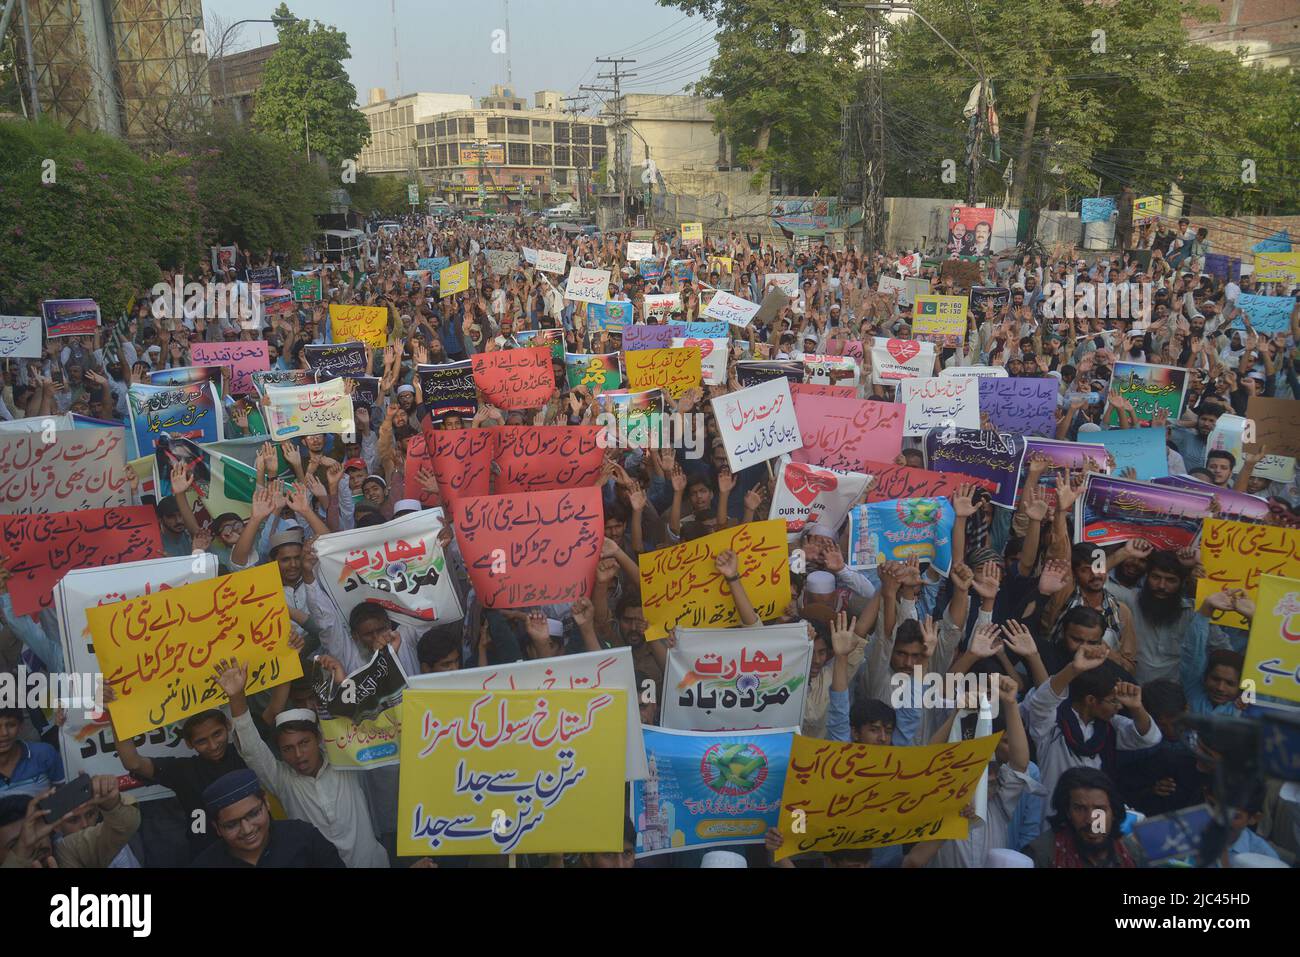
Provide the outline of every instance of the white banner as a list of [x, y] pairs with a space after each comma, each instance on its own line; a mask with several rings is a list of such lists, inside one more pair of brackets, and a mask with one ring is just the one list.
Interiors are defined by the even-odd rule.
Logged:
[[281, 387], [267, 386], [267, 427], [273, 439], [280, 441], [315, 434], [334, 434], [355, 432], [352, 398], [346, 394], [346, 381], [340, 377], [324, 383]]
[[878, 291], [882, 294], [887, 295], [894, 293], [898, 295], [901, 303], [906, 286], [905, 281], [897, 277], [883, 274], [878, 278]]
[[913, 340], [887, 339], [876, 337], [872, 349], [872, 366], [873, 382], [878, 385], [895, 385], [902, 379], [931, 377], [933, 371], [935, 355], [933, 343]]
[[[53, 594], [67, 673], [98, 674], [102, 671], [94, 651], [86, 615], [88, 609], [215, 578], [219, 567], [215, 555], [206, 554], [133, 562], [69, 571], [54, 588]], [[146, 784], [126, 773], [116, 754], [117, 744], [106, 712], [88, 719], [82, 709], [68, 709], [66, 721], [60, 730], [60, 744], [66, 775], [69, 780], [83, 772], [93, 775], [111, 774], [119, 778], [119, 786], [140, 801], [172, 796], [172, 792], [163, 786]], [[141, 756], [152, 758], [193, 756], [193, 752], [180, 736], [178, 723], [158, 728], [133, 739]]]
[[796, 416], [788, 379], [782, 376], [710, 400], [732, 472], [737, 473], [747, 467], [803, 447], [803, 441]]
[[319, 563], [318, 577], [346, 621], [354, 608], [367, 602], [380, 606], [401, 623], [430, 624], [461, 620], [463, 614], [438, 536], [444, 522], [441, 507], [413, 513], [380, 525], [323, 535], [314, 540]]
[[788, 534], [795, 536], [802, 532], [806, 524], [821, 523], [837, 530], [866, 488], [871, 476], [861, 473], [840, 471], [809, 464], [784, 461], [778, 472], [769, 518], [786, 520]]
[[627, 692], [627, 735], [626, 780], [639, 780], [647, 777], [648, 772], [641, 730], [639, 705], [641, 690], [637, 687], [631, 648], [621, 648], [446, 672], [408, 676], [408, 687], [414, 690], [475, 690], [494, 691], [513, 690], [564, 691], [573, 690], [622, 689]]
[[24, 358], [39, 359], [41, 354], [43, 324], [41, 316], [28, 316], [0, 315], [0, 359], [15, 358]]
[[777, 288], [792, 300], [799, 296], [799, 273], [767, 273], [764, 278], [765, 288]]
[[856, 359], [851, 356], [837, 356], [802, 353], [796, 356], [804, 361], [804, 382], [810, 384], [850, 386], [856, 390], [860, 384], [860, 368]]
[[508, 275], [518, 263], [519, 258], [518, 254], [512, 251], [488, 250], [487, 255], [492, 273], [498, 276]]
[[905, 437], [923, 437], [930, 427], [950, 427], [979, 430], [980, 424], [979, 388], [977, 377], [933, 377], [931, 378], [902, 380], [898, 384], [898, 398], [906, 406], [904, 433]]
[[589, 269], [575, 266], [570, 272], [567, 282], [565, 293], [565, 299], [603, 305], [608, 299], [608, 288], [611, 274], [609, 270]]
[[720, 629], [677, 628], [677, 646], [668, 650], [661, 715], [661, 727], [695, 731], [738, 731], [801, 726], [812, 651], [804, 622], [791, 624]]
[[[539, 250], [536, 253], [536, 265], [539, 270], [558, 275], [562, 275], [567, 267], [567, 253]], [[608, 273], [606, 273], [607, 280], [608, 282]]]
[[639, 263], [641, 259], [654, 258], [654, 248], [653, 243], [647, 242], [627, 242], [626, 257], [628, 262], [635, 263]]
[[702, 384], [707, 386], [726, 385], [727, 379], [728, 339], [718, 339], [672, 338], [671, 343], [673, 348], [692, 347], [699, 347], [701, 354]]
[[536, 266], [538, 259], [538, 251], [529, 247], [522, 247], [523, 257], [526, 264], [532, 266]]
[[652, 317], [668, 317], [672, 311], [680, 302], [679, 295], [672, 293], [664, 294], [647, 294], [644, 298], [644, 308], [647, 321]]
[[993, 378], [1005, 378], [1009, 375], [1005, 367], [993, 366], [976, 366], [954, 366], [946, 368], [940, 371], [940, 377], [957, 378], [965, 377], [976, 378], [988, 377]]
[[723, 321], [742, 328], [747, 327], [759, 310], [760, 304], [746, 300], [724, 291], [717, 291], [701, 316]]
[[37, 432], [17, 432], [0, 435], [0, 515], [27, 515], [106, 508], [130, 504], [125, 429], [107, 427], [55, 431], [49, 444]]

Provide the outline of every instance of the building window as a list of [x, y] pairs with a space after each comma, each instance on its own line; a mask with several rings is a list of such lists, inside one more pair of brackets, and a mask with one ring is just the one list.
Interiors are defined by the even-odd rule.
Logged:
[[512, 165], [528, 165], [530, 161], [529, 143], [516, 143], [512, 142], [507, 144], [508, 150], [508, 162]]
[[590, 127], [590, 140], [593, 145], [606, 145], [606, 127], [599, 125], [594, 125]]
[[437, 151], [437, 165], [440, 167], [444, 167], [448, 165], [447, 159], [448, 149], [445, 144], [440, 144], [436, 147]]
[[475, 136], [475, 120], [472, 116], [460, 119], [460, 133], [471, 136]]
[[454, 143], [449, 146], [449, 165], [456, 166], [461, 165], [460, 159], [461, 157], [462, 143]]
[[554, 165], [557, 167], [568, 167], [572, 165], [570, 161], [570, 148], [566, 146], [556, 146], [554, 152]]
[[557, 122], [554, 125], [554, 138], [556, 143], [569, 143], [571, 140], [571, 125], [567, 123]]
[[572, 151], [573, 166], [580, 168], [591, 168], [590, 149], [583, 147], [574, 147]]
[[446, 135], [446, 121], [437, 121], [435, 125], [436, 131], [436, 135], [439, 139]]
[[551, 146], [534, 144], [532, 147], [532, 165], [537, 166], [550, 166], [552, 162], [553, 151]]
[[590, 159], [592, 168], [598, 167], [605, 159], [607, 154], [607, 150], [600, 148], [592, 148], [590, 152]]
[[534, 120], [532, 123], [532, 138], [534, 142], [550, 142], [552, 138], [550, 121], [542, 121]]
[[590, 142], [590, 126], [585, 124], [574, 124], [573, 131], [573, 143], [585, 144]]
[[522, 111], [523, 107], [521, 103], [513, 103], [513, 111]]
[[487, 117], [487, 132], [489, 136], [499, 136], [505, 134], [505, 119], [498, 117]]
[[520, 119], [510, 118], [507, 122], [508, 134], [515, 135], [528, 136], [529, 132], [529, 121], [526, 119]]

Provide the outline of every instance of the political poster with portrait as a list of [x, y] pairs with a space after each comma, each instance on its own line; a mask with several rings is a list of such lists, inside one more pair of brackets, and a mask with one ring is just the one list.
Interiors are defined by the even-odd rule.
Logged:
[[992, 252], [992, 239], [996, 209], [989, 207], [973, 207], [957, 205], [950, 211], [947, 249], [950, 256], [989, 256]]

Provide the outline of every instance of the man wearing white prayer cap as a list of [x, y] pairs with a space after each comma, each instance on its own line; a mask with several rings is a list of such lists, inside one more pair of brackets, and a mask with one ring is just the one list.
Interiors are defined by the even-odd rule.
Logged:
[[700, 868], [744, 869], [748, 866], [745, 857], [733, 851], [725, 850], [711, 850], [704, 854]]
[[260, 736], [249, 712], [245, 691], [249, 667], [236, 661], [222, 661], [216, 668], [218, 683], [230, 698], [230, 708], [238, 752], [264, 788], [275, 794], [291, 818], [311, 822], [334, 846], [347, 867], [389, 867], [388, 856], [376, 838], [369, 807], [359, 775], [340, 771], [327, 763], [322, 747], [322, 734], [314, 712], [304, 709], [285, 710], [276, 717], [275, 741], [280, 761]]

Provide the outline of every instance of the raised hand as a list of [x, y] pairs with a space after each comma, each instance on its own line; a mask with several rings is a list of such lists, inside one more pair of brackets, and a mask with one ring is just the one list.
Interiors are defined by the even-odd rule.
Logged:
[[594, 607], [591, 601], [585, 598], [579, 598], [571, 604], [571, 615], [576, 625], [581, 629], [591, 626], [594, 622]]
[[536, 644], [543, 645], [547, 644], [550, 639], [548, 623], [546, 617], [540, 611], [534, 610], [528, 613], [525, 621], [526, 633], [530, 640]]
[[182, 463], [178, 463], [173, 466], [170, 476], [173, 494], [178, 497], [182, 495], [192, 488], [193, 482], [186, 465]]
[[687, 477], [685, 472], [679, 466], [675, 466], [670, 474], [670, 480], [674, 493], [680, 493], [685, 491], [687, 484]]
[[232, 699], [242, 696], [247, 685], [248, 671], [248, 665], [242, 665], [237, 659], [230, 659], [219, 662], [215, 669], [218, 684], [225, 693]]
[[955, 592], [962, 593], [968, 593], [974, 583], [975, 575], [972, 569], [964, 563], [954, 561], [950, 570], [949, 577], [952, 582]]
[[999, 627], [991, 622], [977, 627], [972, 635], [968, 648], [970, 653], [981, 659], [986, 659], [995, 655], [1003, 648], [1003, 643], [999, 637]]
[[300, 471], [302, 466], [301, 454], [296, 445], [291, 441], [285, 441], [280, 443], [280, 450], [281, 454], [289, 465], [296, 471]]
[[1083, 489], [1082, 484], [1075, 486], [1071, 484], [1068, 470], [1058, 470], [1056, 489], [1059, 509], [1067, 510], [1073, 507]]
[[739, 564], [738, 557], [735, 551], [728, 549], [718, 554], [715, 558], [715, 566], [720, 574], [727, 578], [733, 578], [739, 576]]
[[977, 594], [984, 600], [991, 600], [995, 598], [1000, 587], [1002, 576], [1002, 568], [995, 562], [989, 561], [980, 566], [976, 573], [973, 586]]
[[855, 630], [857, 623], [857, 617], [850, 620], [846, 611], [839, 611], [836, 616], [832, 630], [832, 644], [833, 652], [836, 657], [846, 657], [851, 654], [857, 643], [857, 636]]
[[1029, 629], [1021, 621], [1009, 620], [1001, 626], [1002, 636], [1007, 647], [1020, 657], [1027, 657], [1037, 654], [1037, 645]]
[[1085, 644], [1079, 647], [1074, 656], [1072, 662], [1077, 671], [1088, 671], [1099, 667], [1109, 658], [1109, 651], [1104, 645], [1100, 646]]
[[1023, 508], [1027, 517], [1032, 521], [1041, 521], [1046, 517], [1048, 510], [1048, 503], [1044, 488], [1034, 483], [1027, 482], [1022, 497]]
[[1115, 687], [1114, 692], [1122, 707], [1126, 709], [1137, 709], [1142, 707], [1141, 688], [1136, 684], [1125, 682], [1119, 682]]
[[973, 500], [975, 488], [973, 484], [962, 484], [952, 498], [953, 506], [957, 518], [965, 519], [975, 514], [976, 508]]
[[271, 515], [275, 510], [275, 497], [270, 484], [259, 488], [254, 491], [251, 506], [251, 517], [253, 521], [259, 523]]

